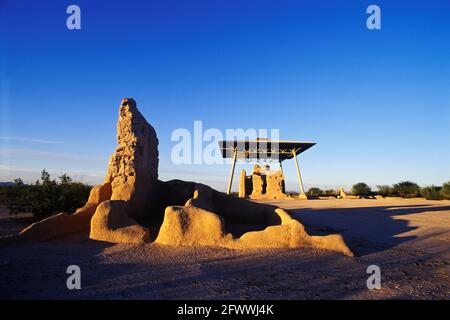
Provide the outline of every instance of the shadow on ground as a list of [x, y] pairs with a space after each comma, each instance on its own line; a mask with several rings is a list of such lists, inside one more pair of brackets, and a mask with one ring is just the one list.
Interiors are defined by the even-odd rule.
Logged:
[[450, 210], [450, 206], [405, 205], [401, 206], [381, 206], [349, 208], [323, 208], [318, 209], [310, 208], [290, 209], [294, 216], [304, 223], [308, 232], [314, 235], [321, 235], [333, 233], [341, 233], [346, 242], [356, 255], [361, 256], [390, 249], [406, 242], [418, 238], [415, 236], [402, 236], [400, 235], [418, 228], [409, 225], [409, 221], [400, 219], [394, 219], [395, 216], [418, 214], [425, 214], [428, 212]]

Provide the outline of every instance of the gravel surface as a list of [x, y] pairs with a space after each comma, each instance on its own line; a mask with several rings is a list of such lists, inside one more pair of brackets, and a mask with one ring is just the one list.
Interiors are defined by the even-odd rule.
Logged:
[[[277, 205], [294, 210], [294, 214], [305, 223], [310, 233], [323, 234], [339, 231], [358, 257], [351, 258], [321, 250], [307, 249], [247, 250], [243, 251], [208, 247], [171, 247], [154, 244], [139, 245], [109, 244], [87, 239], [87, 235], [78, 234], [43, 243], [0, 247], [0, 299], [229, 299], [450, 299], [450, 201], [429, 201], [412, 199], [354, 200], [275, 201]], [[66, 286], [67, 277], [66, 270], [69, 265], [78, 265], [81, 269], [81, 290], [68, 290]], [[381, 290], [370, 290], [366, 288], [367, 267], [374, 264], [381, 268]], [[0, 229], [4, 236], [6, 226], [16, 233], [19, 225], [14, 226], [3, 210], [0, 220]]]

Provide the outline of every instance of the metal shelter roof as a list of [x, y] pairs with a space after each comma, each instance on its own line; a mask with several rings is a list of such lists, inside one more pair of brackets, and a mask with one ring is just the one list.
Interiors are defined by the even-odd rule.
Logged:
[[290, 159], [317, 144], [313, 142], [294, 141], [259, 139], [256, 140], [228, 140], [218, 141], [221, 152], [223, 158], [233, 158], [235, 150], [237, 151], [236, 158], [242, 160], [254, 159], [257, 160], [262, 159], [283, 161]]

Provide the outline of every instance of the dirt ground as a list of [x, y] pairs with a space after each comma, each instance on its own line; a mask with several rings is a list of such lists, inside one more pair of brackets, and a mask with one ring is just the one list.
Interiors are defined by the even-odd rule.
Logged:
[[[88, 240], [86, 235], [79, 234], [43, 243], [0, 247], [0, 298], [77, 299], [329, 299], [450, 299], [450, 201], [429, 201], [418, 199], [384, 199], [378, 200], [332, 199], [328, 200], [308, 200], [272, 201], [276, 205], [293, 210], [295, 216], [305, 223], [309, 232], [317, 234], [341, 233], [357, 256], [353, 258], [321, 250], [305, 249], [286, 249], [242, 251], [207, 247], [187, 248], [175, 248], [153, 244], [139, 245], [116, 245]], [[25, 217], [18, 219], [10, 218], [2, 207], [0, 214], [0, 237], [17, 231], [29, 222]], [[81, 269], [81, 290], [68, 290], [66, 286], [67, 277], [66, 270], [69, 265], [78, 265]], [[374, 264], [381, 268], [381, 290], [370, 290], [366, 288], [367, 267]]]

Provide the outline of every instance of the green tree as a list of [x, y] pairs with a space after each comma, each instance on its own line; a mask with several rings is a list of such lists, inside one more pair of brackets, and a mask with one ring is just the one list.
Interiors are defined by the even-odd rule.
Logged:
[[365, 183], [364, 182], [361, 182], [354, 184], [352, 188], [351, 193], [354, 195], [362, 196], [366, 196], [371, 195], [372, 192], [370, 187]]
[[24, 184], [18, 180], [15, 184], [7, 189], [6, 195], [2, 196], [6, 198], [6, 202], [11, 214], [23, 212], [32, 212], [36, 220], [61, 212], [72, 213], [86, 202], [90, 192], [91, 186], [83, 184], [79, 182], [74, 182], [66, 173], [59, 177], [60, 182], [58, 183], [54, 180], [52, 180], [50, 174], [44, 169], [41, 175], [41, 179], [30, 185]]
[[49, 183], [50, 181], [50, 175], [44, 168], [43, 171], [41, 173], [41, 180], [43, 184], [45, 183]]
[[20, 178], [15, 178], [13, 186], [7, 187], [6, 194], [6, 198], [5, 203], [9, 210], [11, 214], [22, 212], [30, 212], [30, 207], [27, 196], [27, 187]]
[[437, 187], [433, 185], [431, 186], [421, 188], [420, 192], [421, 196], [428, 200], [439, 200], [443, 199], [443, 196], [441, 192], [440, 192], [442, 188], [441, 187]]
[[333, 189], [328, 189], [324, 191], [324, 195], [327, 196], [337, 196], [337, 191]]
[[324, 192], [320, 188], [314, 187], [311, 188], [305, 193], [309, 196], [317, 197], [322, 196]]
[[446, 199], [450, 200], [450, 181], [446, 182], [445, 182], [442, 187], [441, 191], [440, 191], [443, 198]]
[[392, 188], [388, 185], [378, 185], [377, 187], [378, 191], [377, 193], [382, 196], [385, 197], [392, 195]]
[[411, 198], [418, 197], [420, 194], [420, 189], [419, 185], [413, 182], [409, 181], [403, 181], [393, 185], [392, 190], [395, 195], [406, 198]]
[[59, 177], [61, 185], [62, 184], [68, 184], [72, 183], [72, 179], [65, 173]]

